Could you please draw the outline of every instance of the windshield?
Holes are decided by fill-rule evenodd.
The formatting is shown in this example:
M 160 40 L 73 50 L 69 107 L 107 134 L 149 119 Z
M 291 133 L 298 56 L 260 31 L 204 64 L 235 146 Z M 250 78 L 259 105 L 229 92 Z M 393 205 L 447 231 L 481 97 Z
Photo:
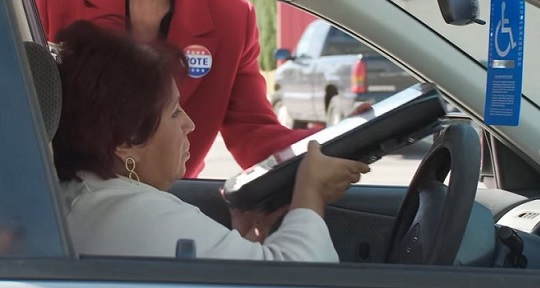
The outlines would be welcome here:
M 473 24 L 466 26 L 455 26 L 446 24 L 440 12 L 437 1 L 411 0 L 391 0 L 396 4 L 403 8 L 474 58 L 482 62 L 487 61 L 488 57 L 489 24 L 490 10 L 490 0 L 478 0 L 479 4 L 479 18 L 487 22 L 486 25 Z M 536 105 L 540 105 L 540 81 L 538 81 L 538 70 L 540 66 L 540 38 L 536 32 L 540 24 L 540 9 L 528 3 L 526 5 L 525 26 L 524 57 L 523 88 L 522 93 L 535 103 Z

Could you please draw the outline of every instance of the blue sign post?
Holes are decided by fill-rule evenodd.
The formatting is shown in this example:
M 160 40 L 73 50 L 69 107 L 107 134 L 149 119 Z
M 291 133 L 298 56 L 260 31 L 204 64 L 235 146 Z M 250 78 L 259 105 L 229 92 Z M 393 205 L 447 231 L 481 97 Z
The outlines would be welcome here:
M 525 0 L 491 0 L 491 7 L 488 68 L 484 122 L 489 125 L 496 125 L 517 126 L 519 123 L 519 117 L 521 100 L 523 65 L 523 52 L 525 9 Z

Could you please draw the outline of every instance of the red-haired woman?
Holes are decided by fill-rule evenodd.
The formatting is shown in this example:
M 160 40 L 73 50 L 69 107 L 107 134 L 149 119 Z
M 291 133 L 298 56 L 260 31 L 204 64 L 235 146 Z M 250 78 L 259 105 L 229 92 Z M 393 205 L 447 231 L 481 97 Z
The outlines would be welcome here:
M 364 163 L 324 156 L 315 142 L 310 143 L 308 153 L 299 167 L 290 209 L 278 230 L 261 243 L 248 241 L 236 230 L 229 230 L 201 213 L 198 208 L 184 202 L 165 191 L 185 173 L 190 147 L 187 135 L 195 129 L 193 122 L 179 104 L 180 95 L 172 75 L 186 75 L 185 66 L 179 64 L 184 57 L 170 48 L 136 43 L 129 38 L 107 32 L 86 21 L 78 21 L 59 33 L 58 40 L 62 43 L 58 59 L 63 88 L 63 103 L 61 121 L 53 142 L 55 164 L 68 205 L 67 221 L 76 252 L 83 254 L 175 257 L 176 241 L 185 238 L 195 240 L 197 257 L 264 260 L 337 261 L 337 255 L 322 217 L 325 205 L 339 198 L 350 183 L 357 182 L 361 174 L 370 170 Z

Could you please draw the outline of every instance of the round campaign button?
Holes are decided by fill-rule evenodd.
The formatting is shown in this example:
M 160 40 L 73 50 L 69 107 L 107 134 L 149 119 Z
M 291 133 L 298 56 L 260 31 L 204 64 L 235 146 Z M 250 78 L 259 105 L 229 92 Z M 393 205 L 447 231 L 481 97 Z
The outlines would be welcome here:
M 199 45 L 190 45 L 183 50 L 188 62 L 188 75 L 193 78 L 200 78 L 206 75 L 210 72 L 212 65 L 212 56 L 210 52 L 206 47 Z

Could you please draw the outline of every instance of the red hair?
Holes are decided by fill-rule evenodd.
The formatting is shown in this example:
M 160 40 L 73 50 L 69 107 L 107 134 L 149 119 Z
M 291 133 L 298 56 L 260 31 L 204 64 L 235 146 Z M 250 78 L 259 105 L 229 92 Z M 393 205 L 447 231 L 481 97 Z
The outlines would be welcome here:
M 162 112 L 171 102 L 171 85 L 173 77 L 185 77 L 187 67 L 184 55 L 176 48 L 162 44 L 139 44 L 126 35 L 103 30 L 90 22 L 80 20 L 58 33 L 57 38 L 61 46 L 57 60 L 62 82 L 63 96 L 61 120 L 58 130 L 53 140 L 54 160 L 60 180 L 78 179 L 76 172 L 83 170 L 94 172 L 104 179 L 114 178 L 113 168 L 116 147 L 123 145 L 138 145 L 146 143 L 153 135 L 159 126 Z

